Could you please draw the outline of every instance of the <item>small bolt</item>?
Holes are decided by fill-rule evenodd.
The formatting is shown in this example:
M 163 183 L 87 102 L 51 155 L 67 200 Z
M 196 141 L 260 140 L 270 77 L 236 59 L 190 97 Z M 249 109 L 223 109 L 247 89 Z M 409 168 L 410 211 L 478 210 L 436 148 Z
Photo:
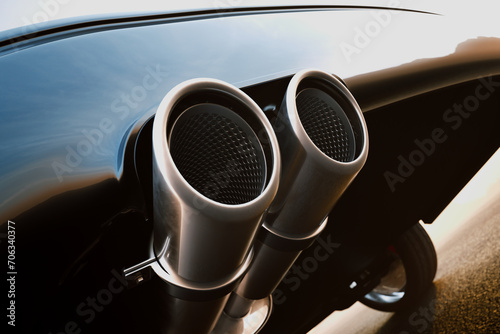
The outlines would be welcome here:
M 144 279 L 142 275 L 138 275 L 136 278 L 135 282 L 137 283 L 135 284 L 139 284 L 142 283 Z

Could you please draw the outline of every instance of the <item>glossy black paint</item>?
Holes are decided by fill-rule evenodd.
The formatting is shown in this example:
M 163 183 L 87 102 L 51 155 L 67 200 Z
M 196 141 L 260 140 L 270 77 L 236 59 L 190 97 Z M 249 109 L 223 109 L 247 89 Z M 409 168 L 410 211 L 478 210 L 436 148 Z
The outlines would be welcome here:
M 150 214 L 150 119 L 164 95 L 177 83 L 192 77 L 215 77 L 242 87 L 264 109 L 271 120 L 282 99 L 291 75 L 300 68 L 319 67 L 342 76 L 365 112 L 370 138 L 370 154 L 366 166 L 333 211 L 327 228 L 321 237 L 323 242 L 340 244 L 330 256 L 298 283 L 283 282 L 275 299 L 276 309 L 263 333 L 303 333 L 335 309 L 348 307 L 357 296 L 348 290 L 348 284 L 366 270 L 373 272 L 383 266 L 376 251 L 385 247 L 393 237 L 419 220 L 432 221 L 500 145 L 500 136 L 498 131 L 500 95 L 497 89 L 462 124 L 442 119 L 446 110 L 471 95 L 480 82 L 471 80 L 500 73 L 500 48 L 485 49 L 476 45 L 465 53 L 456 52 L 449 57 L 431 57 L 426 61 L 399 66 L 396 55 L 392 66 L 374 65 L 380 71 L 366 72 L 340 61 L 332 32 L 319 32 L 312 22 L 337 21 L 347 27 L 350 18 L 363 12 L 359 9 L 316 13 L 283 13 L 272 16 L 255 14 L 232 17 L 204 17 L 196 20 L 150 21 L 99 31 L 71 31 L 63 36 L 53 35 L 16 49 L 6 47 L 0 51 L 0 149 L 2 160 L 0 168 L 0 225 L 3 233 L 8 219 L 16 221 L 18 240 L 18 324 L 24 332 L 58 332 L 73 321 L 86 332 L 156 333 L 155 315 L 163 312 L 154 308 L 155 283 L 115 294 L 113 301 L 92 315 L 80 306 L 108 287 L 110 280 L 119 281 L 115 273 L 146 258 L 151 227 Z M 385 172 L 398 170 L 398 155 L 408 156 L 416 147 L 414 140 L 429 138 L 434 128 L 443 128 L 448 136 L 404 182 L 397 183 L 393 193 L 384 177 Z M 313 245 L 297 260 L 299 265 L 314 254 L 318 245 Z M 415 13 L 403 15 L 420 15 L 423 23 L 438 19 Z M 282 28 L 301 23 L 301 29 L 292 31 Z M 303 21 L 301 15 L 309 15 L 310 21 Z M 498 47 L 498 39 L 492 39 L 491 44 Z M 425 37 L 433 38 L 432 32 L 426 32 Z

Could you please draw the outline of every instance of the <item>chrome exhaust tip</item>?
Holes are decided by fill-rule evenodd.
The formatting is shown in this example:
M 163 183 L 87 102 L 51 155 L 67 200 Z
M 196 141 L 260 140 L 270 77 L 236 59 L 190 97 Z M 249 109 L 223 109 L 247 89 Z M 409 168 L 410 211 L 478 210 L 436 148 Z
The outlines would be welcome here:
M 293 235 L 308 234 L 317 229 L 321 224 L 343 192 L 361 169 L 366 160 L 368 152 L 368 134 L 362 111 L 347 87 L 335 76 L 319 70 L 304 70 L 297 73 L 290 81 L 274 126 L 281 150 L 282 162 L 282 178 L 276 198 L 271 206 L 265 221 L 266 225 L 276 230 Z
M 291 79 L 274 125 L 280 148 L 282 160 L 281 180 L 278 192 L 265 217 L 263 225 L 257 237 L 254 259 L 247 273 L 228 303 L 225 312 L 232 317 L 241 317 L 251 308 L 253 300 L 259 300 L 271 294 L 281 281 L 302 251 L 311 245 L 326 225 L 329 214 L 336 202 L 364 165 L 368 152 L 368 136 L 367 129 L 361 109 L 345 85 L 335 76 L 319 70 L 304 70 L 299 72 Z
M 169 92 L 159 107 L 153 126 L 154 238 L 155 253 L 169 269 L 186 279 L 198 282 L 210 282 L 231 274 L 244 260 L 262 215 L 270 204 L 277 190 L 280 166 L 279 147 L 271 126 L 264 114 L 252 99 L 237 88 L 221 81 L 210 79 L 194 79 L 179 85 Z
M 271 125 L 262 111 L 254 101 L 239 89 L 222 81 L 211 79 L 195 79 L 179 84 L 166 95 L 159 107 L 153 125 L 153 211 L 154 215 L 153 252 L 158 262 L 152 267 L 158 276 L 173 288 L 175 298 L 198 295 L 195 299 L 204 299 L 208 294 L 210 300 L 216 300 L 208 310 L 196 306 L 191 302 L 174 302 L 179 309 L 173 312 L 187 321 L 175 321 L 174 332 L 185 332 L 196 326 L 197 330 L 210 331 L 218 320 L 199 313 L 220 314 L 229 294 L 249 266 L 252 255 L 251 246 L 265 210 L 269 207 L 278 189 L 280 166 L 279 146 Z M 206 293 L 213 290 L 215 294 Z

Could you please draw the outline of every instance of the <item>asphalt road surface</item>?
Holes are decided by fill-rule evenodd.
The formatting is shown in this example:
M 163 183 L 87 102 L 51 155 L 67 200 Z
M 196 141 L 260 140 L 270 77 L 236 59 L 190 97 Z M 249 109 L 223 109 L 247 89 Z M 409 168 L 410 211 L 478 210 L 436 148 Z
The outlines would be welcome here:
M 433 286 L 416 306 L 404 312 L 390 313 L 375 311 L 359 303 L 346 310 L 334 313 L 309 333 L 312 334 L 337 334 L 363 333 L 397 334 L 430 333 L 473 333 L 500 334 L 500 149 L 438 218 L 433 224 L 425 226 L 435 245 L 438 256 L 438 269 Z

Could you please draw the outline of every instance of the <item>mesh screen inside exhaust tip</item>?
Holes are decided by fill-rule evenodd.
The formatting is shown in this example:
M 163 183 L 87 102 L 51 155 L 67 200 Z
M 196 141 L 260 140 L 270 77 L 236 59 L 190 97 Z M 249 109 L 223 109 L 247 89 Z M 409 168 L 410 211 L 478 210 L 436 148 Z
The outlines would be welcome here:
M 266 177 L 266 164 L 263 149 L 254 132 L 244 120 L 231 110 L 219 105 L 205 103 L 191 107 L 181 114 L 174 124 L 169 139 L 169 144 L 171 155 L 176 166 L 181 174 L 190 185 L 203 195 L 215 201 L 226 204 L 240 204 L 248 202 L 259 196 L 265 187 Z
M 319 149 L 329 157 L 337 161 L 344 162 L 354 161 L 355 155 L 355 140 L 352 127 L 345 113 L 339 104 L 328 94 L 316 88 L 306 88 L 297 95 L 296 100 L 297 110 L 302 124 L 308 136 Z

